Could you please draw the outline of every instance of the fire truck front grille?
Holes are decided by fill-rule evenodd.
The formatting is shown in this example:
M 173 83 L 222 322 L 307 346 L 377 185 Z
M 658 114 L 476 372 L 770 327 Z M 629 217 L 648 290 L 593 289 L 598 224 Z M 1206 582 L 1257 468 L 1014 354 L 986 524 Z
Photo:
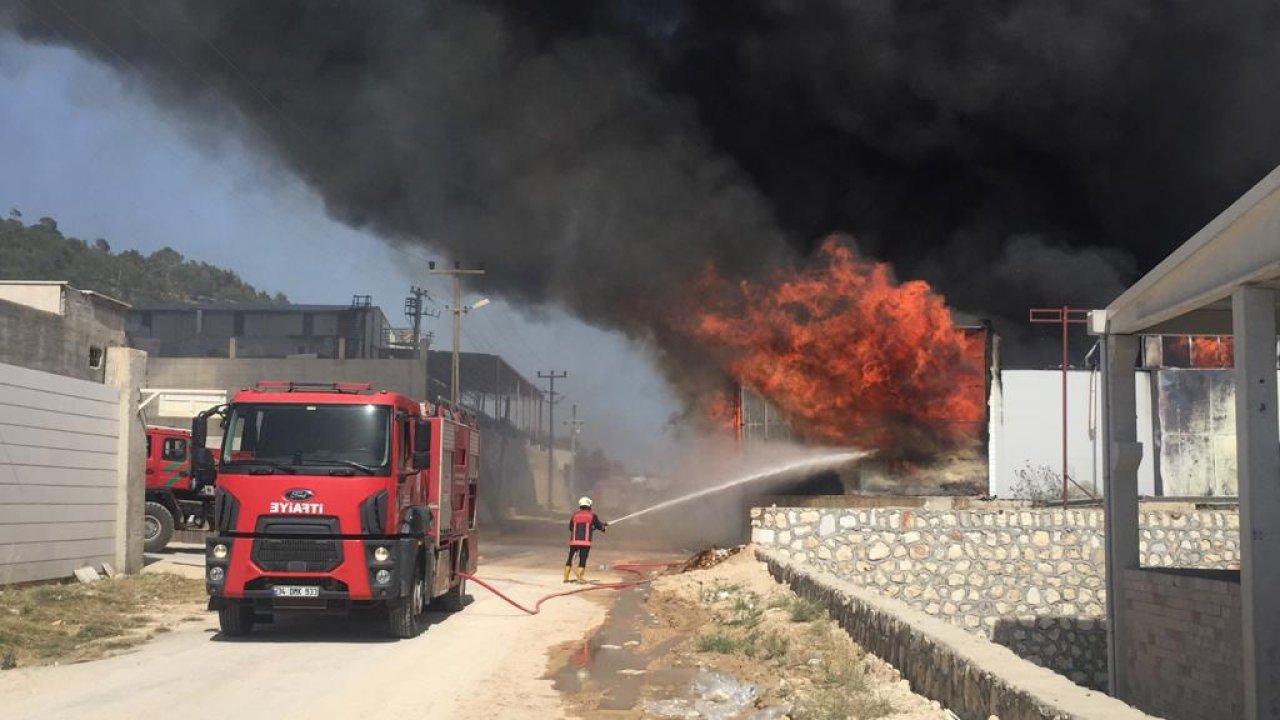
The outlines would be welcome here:
M 259 568 L 269 571 L 304 572 L 325 572 L 336 568 L 342 561 L 342 548 L 339 539 L 272 538 L 258 538 L 253 541 L 252 560 Z
M 339 522 L 337 517 L 327 516 L 261 516 L 256 524 L 255 533 L 260 536 L 253 540 L 251 558 L 256 565 L 266 571 L 305 572 L 327 572 L 341 564 L 343 557 L 341 541 L 337 536 L 339 532 Z

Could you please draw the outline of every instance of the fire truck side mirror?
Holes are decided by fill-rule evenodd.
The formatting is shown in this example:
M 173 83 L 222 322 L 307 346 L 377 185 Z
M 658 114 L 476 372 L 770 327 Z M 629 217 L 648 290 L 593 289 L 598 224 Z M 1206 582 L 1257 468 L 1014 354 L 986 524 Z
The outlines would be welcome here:
M 212 451 L 205 447 L 197 447 L 193 449 L 192 457 L 191 474 L 196 487 L 212 484 L 216 476 L 216 467 Z
M 430 450 L 431 446 L 431 427 L 429 422 L 417 422 L 414 435 L 414 448 L 415 452 L 425 452 Z
M 430 462 L 430 452 L 427 450 L 422 450 L 420 451 L 414 451 L 412 455 L 415 468 L 421 470 L 427 468 Z
M 228 405 L 220 405 L 211 408 L 200 413 L 195 416 L 192 421 L 191 432 L 191 443 L 193 447 L 202 449 L 206 446 L 208 422 L 209 417 L 215 415 L 220 415 L 225 422 Z

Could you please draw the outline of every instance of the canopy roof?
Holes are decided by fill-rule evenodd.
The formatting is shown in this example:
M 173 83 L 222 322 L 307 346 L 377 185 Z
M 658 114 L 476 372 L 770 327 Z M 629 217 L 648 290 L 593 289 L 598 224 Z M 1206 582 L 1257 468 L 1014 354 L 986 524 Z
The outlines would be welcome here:
M 1102 311 L 1091 315 L 1091 331 L 1095 333 L 1132 334 L 1147 333 L 1208 334 L 1231 334 L 1232 328 L 1230 296 L 1236 287 L 1247 283 L 1280 289 L 1280 170 L 1279 166 Z

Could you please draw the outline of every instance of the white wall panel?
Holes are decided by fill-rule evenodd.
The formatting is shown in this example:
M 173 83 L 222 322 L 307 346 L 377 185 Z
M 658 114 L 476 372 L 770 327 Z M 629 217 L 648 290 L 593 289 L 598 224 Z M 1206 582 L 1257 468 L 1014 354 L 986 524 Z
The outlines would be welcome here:
M 113 560 L 115 548 L 118 487 L 116 471 L 119 390 L 102 384 L 0 364 L 0 585 L 66 576 L 79 566 Z

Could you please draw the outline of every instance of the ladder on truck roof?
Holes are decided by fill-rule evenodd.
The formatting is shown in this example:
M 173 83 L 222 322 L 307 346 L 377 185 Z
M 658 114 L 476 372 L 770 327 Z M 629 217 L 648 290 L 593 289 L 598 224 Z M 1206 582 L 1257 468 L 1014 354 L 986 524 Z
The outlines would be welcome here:
M 372 383 L 339 382 L 333 383 L 265 380 L 256 382 L 251 389 L 260 392 L 325 392 L 355 394 L 373 393 Z

